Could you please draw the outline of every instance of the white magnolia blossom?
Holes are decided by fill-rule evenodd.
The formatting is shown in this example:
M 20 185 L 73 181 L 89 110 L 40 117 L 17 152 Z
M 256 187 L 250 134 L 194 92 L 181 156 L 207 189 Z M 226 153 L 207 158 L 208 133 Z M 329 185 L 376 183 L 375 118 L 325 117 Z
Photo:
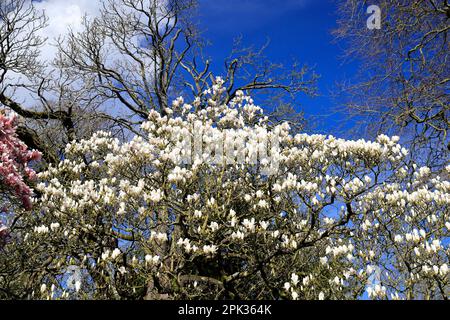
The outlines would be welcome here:
M 223 103 L 221 82 L 218 78 L 213 88 L 189 105 L 180 98 L 164 114 L 152 109 L 140 135 L 122 143 L 109 132 L 98 132 L 89 139 L 67 144 L 65 159 L 39 175 L 41 182 L 36 188 L 42 194 L 35 202 L 36 219 L 31 216 L 27 225 L 33 228 L 25 242 L 32 244 L 39 243 L 55 257 L 48 272 L 73 264 L 79 265 L 88 284 L 92 283 L 114 297 L 171 295 L 175 297 L 213 297 L 219 293 L 231 297 L 254 297 L 297 299 L 336 299 L 359 298 L 364 291 L 373 299 L 407 299 L 446 296 L 450 289 L 449 272 L 450 166 L 439 175 L 432 174 L 429 169 L 407 165 L 408 151 L 398 144 L 398 138 L 381 135 L 374 141 L 341 139 L 331 136 L 299 133 L 293 134 L 288 123 L 272 124 L 250 97 L 239 91 L 228 104 Z M 77 288 L 77 292 L 89 291 L 89 285 Z M 50 284 L 51 274 L 42 278 Z
M 145 257 L 145 261 L 150 264 L 157 264 L 159 262 L 160 258 L 160 257 L 156 255 L 154 256 L 150 255 L 146 255 Z
M 203 252 L 206 254 L 214 254 L 216 253 L 218 249 L 216 245 L 204 245 L 203 248 Z
M 81 282 L 78 280 L 77 280 L 74 285 L 75 287 L 76 292 L 78 292 L 80 290 L 81 286 Z
M 121 253 L 120 249 L 116 248 L 117 249 L 114 249 L 111 255 L 112 260 L 113 259 L 116 259 Z

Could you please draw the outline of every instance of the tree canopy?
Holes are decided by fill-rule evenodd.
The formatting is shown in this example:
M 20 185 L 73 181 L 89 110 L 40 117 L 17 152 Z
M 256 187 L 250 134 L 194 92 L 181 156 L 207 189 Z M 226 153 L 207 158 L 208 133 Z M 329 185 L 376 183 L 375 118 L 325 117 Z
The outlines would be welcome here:
M 376 45 L 368 62 L 373 70 L 385 70 L 355 92 L 363 93 L 369 108 L 381 114 L 381 124 L 368 125 L 376 134 L 364 133 L 352 140 L 329 135 L 305 133 L 306 121 L 292 106 L 298 96 L 315 95 L 317 75 L 307 66 L 294 62 L 289 67 L 267 60 L 262 50 L 236 45 L 224 62 L 222 76 L 216 76 L 203 53 L 205 45 L 192 19 L 197 3 L 191 0 L 103 0 L 98 17 L 85 16 L 79 31 L 70 30 L 56 41 L 54 58 L 46 62 L 40 50 L 49 42 L 43 33 L 49 18 L 31 0 L 9 0 L 0 2 L 0 102 L 4 110 L 0 114 L 0 299 L 364 299 L 448 299 L 450 292 L 449 262 L 450 210 L 450 166 L 447 159 L 448 97 L 448 39 L 448 5 L 430 1 L 413 1 L 417 16 L 408 21 L 410 6 L 395 6 L 385 25 L 390 27 L 384 36 L 370 38 Z M 366 34 L 353 33 L 353 20 L 340 20 L 339 36 L 367 40 Z M 342 15 L 361 10 L 354 0 L 343 1 Z M 405 146 L 392 128 L 407 127 Z M 351 104 L 349 110 L 366 111 L 360 104 Z M 378 89 L 388 86 L 389 90 L 374 96 Z M 382 12 L 387 12 L 388 3 L 383 1 Z M 361 103 L 353 90 L 350 97 Z M 383 54 L 390 47 L 388 60 Z M 392 126 L 384 133 L 385 124 Z

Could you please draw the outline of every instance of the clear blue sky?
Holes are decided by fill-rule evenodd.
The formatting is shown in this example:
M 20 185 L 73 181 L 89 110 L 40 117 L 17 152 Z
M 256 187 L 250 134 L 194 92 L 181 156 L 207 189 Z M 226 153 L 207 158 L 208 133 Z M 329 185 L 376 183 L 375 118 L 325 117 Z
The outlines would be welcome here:
M 223 59 L 229 54 L 235 37 L 242 35 L 244 44 L 263 45 L 268 37 L 271 41 L 266 53 L 268 58 L 274 62 L 289 63 L 294 58 L 313 67 L 321 77 L 318 82 L 318 88 L 320 96 L 312 99 L 305 97 L 297 108 L 318 121 L 312 131 L 320 133 L 337 134 L 337 125 L 342 125 L 344 117 L 338 114 L 330 115 L 335 106 L 339 105 L 341 101 L 331 98 L 330 92 L 336 82 L 353 76 L 356 71 L 356 64 L 343 63 L 341 46 L 333 42 L 331 31 L 336 25 L 336 3 L 332 0 L 200 0 L 199 13 L 200 26 L 204 37 L 211 41 L 211 45 L 206 50 L 207 55 L 212 58 L 216 68 L 214 72 L 222 72 L 221 68 Z

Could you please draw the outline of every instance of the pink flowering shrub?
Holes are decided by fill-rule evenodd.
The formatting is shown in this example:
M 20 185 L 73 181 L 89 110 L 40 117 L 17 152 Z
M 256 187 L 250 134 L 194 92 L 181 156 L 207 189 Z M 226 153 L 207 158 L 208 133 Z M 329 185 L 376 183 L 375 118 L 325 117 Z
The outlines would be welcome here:
M 16 116 L 6 116 L 0 113 L 0 190 L 11 194 L 20 200 L 25 209 L 31 209 L 31 197 L 32 191 L 26 182 L 35 179 L 36 175 L 35 171 L 28 166 L 29 161 L 40 160 L 41 154 L 35 150 L 29 150 L 27 146 L 16 135 Z

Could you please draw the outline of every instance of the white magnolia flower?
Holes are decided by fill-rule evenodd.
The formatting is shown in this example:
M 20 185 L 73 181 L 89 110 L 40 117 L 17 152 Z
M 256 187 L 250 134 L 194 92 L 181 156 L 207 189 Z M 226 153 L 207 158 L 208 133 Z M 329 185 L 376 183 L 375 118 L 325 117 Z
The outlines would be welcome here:
M 285 282 L 284 287 L 285 290 L 288 291 L 289 291 L 289 290 L 291 286 L 289 282 Z
M 202 212 L 199 210 L 195 210 L 194 213 L 194 217 L 197 218 L 201 218 L 202 216 Z
M 324 257 L 322 257 L 319 259 L 321 264 L 324 265 L 326 265 L 328 261 L 328 259 L 325 255 Z
M 268 222 L 264 221 L 260 221 L 259 223 L 262 229 L 265 230 L 268 228 L 269 224 Z
M 447 264 L 444 264 L 440 266 L 440 270 L 439 270 L 441 275 L 444 276 L 448 273 L 449 269 Z
M 107 260 L 109 258 L 110 254 L 110 250 L 105 251 L 104 254 L 103 252 L 101 256 L 102 260 Z
M 149 264 L 154 265 L 158 263 L 160 259 L 161 258 L 157 255 L 154 256 L 150 255 L 146 255 L 145 258 L 146 263 Z
M 218 230 L 219 228 L 219 224 L 216 222 L 211 222 L 209 228 L 210 226 L 211 231 L 214 232 Z
M 122 266 L 117 270 L 121 273 L 119 274 L 125 275 L 123 274 L 127 273 L 127 271 L 125 267 L 123 266 Z
M 268 202 L 265 200 L 259 200 L 258 205 L 259 207 L 264 208 L 268 208 L 269 206 Z
M 298 284 L 299 278 L 297 274 L 293 273 L 291 275 L 291 281 L 294 286 L 296 286 Z
M 155 239 L 160 242 L 164 242 L 168 241 L 168 237 L 166 233 L 160 232 L 151 231 L 150 239 Z
M 254 231 L 255 229 L 255 219 L 253 218 L 249 219 L 251 220 L 248 219 L 244 219 L 242 223 L 244 227 L 248 229 L 250 231 Z
M 149 195 L 149 198 L 152 202 L 157 203 L 161 201 L 163 197 L 163 192 L 159 189 L 155 190 L 152 190 Z
M 112 253 L 111 256 L 112 259 L 116 259 L 121 253 L 120 249 L 116 248 L 115 248 Z
M 75 283 L 75 289 L 77 293 L 80 289 L 81 287 L 81 283 L 78 279 Z
M 216 253 L 218 249 L 216 245 L 204 245 L 203 248 L 203 252 L 206 254 L 211 254 L 211 255 Z
M 52 231 L 56 231 L 60 226 L 61 225 L 57 222 L 53 223 L 50 224 L 50 228 Z
M 232 233 L 231 236 L 233 239 L 237 239 L 242 240 L 244 239 L 245 235 L 243 232 L 239 231 L 236 231 Z

